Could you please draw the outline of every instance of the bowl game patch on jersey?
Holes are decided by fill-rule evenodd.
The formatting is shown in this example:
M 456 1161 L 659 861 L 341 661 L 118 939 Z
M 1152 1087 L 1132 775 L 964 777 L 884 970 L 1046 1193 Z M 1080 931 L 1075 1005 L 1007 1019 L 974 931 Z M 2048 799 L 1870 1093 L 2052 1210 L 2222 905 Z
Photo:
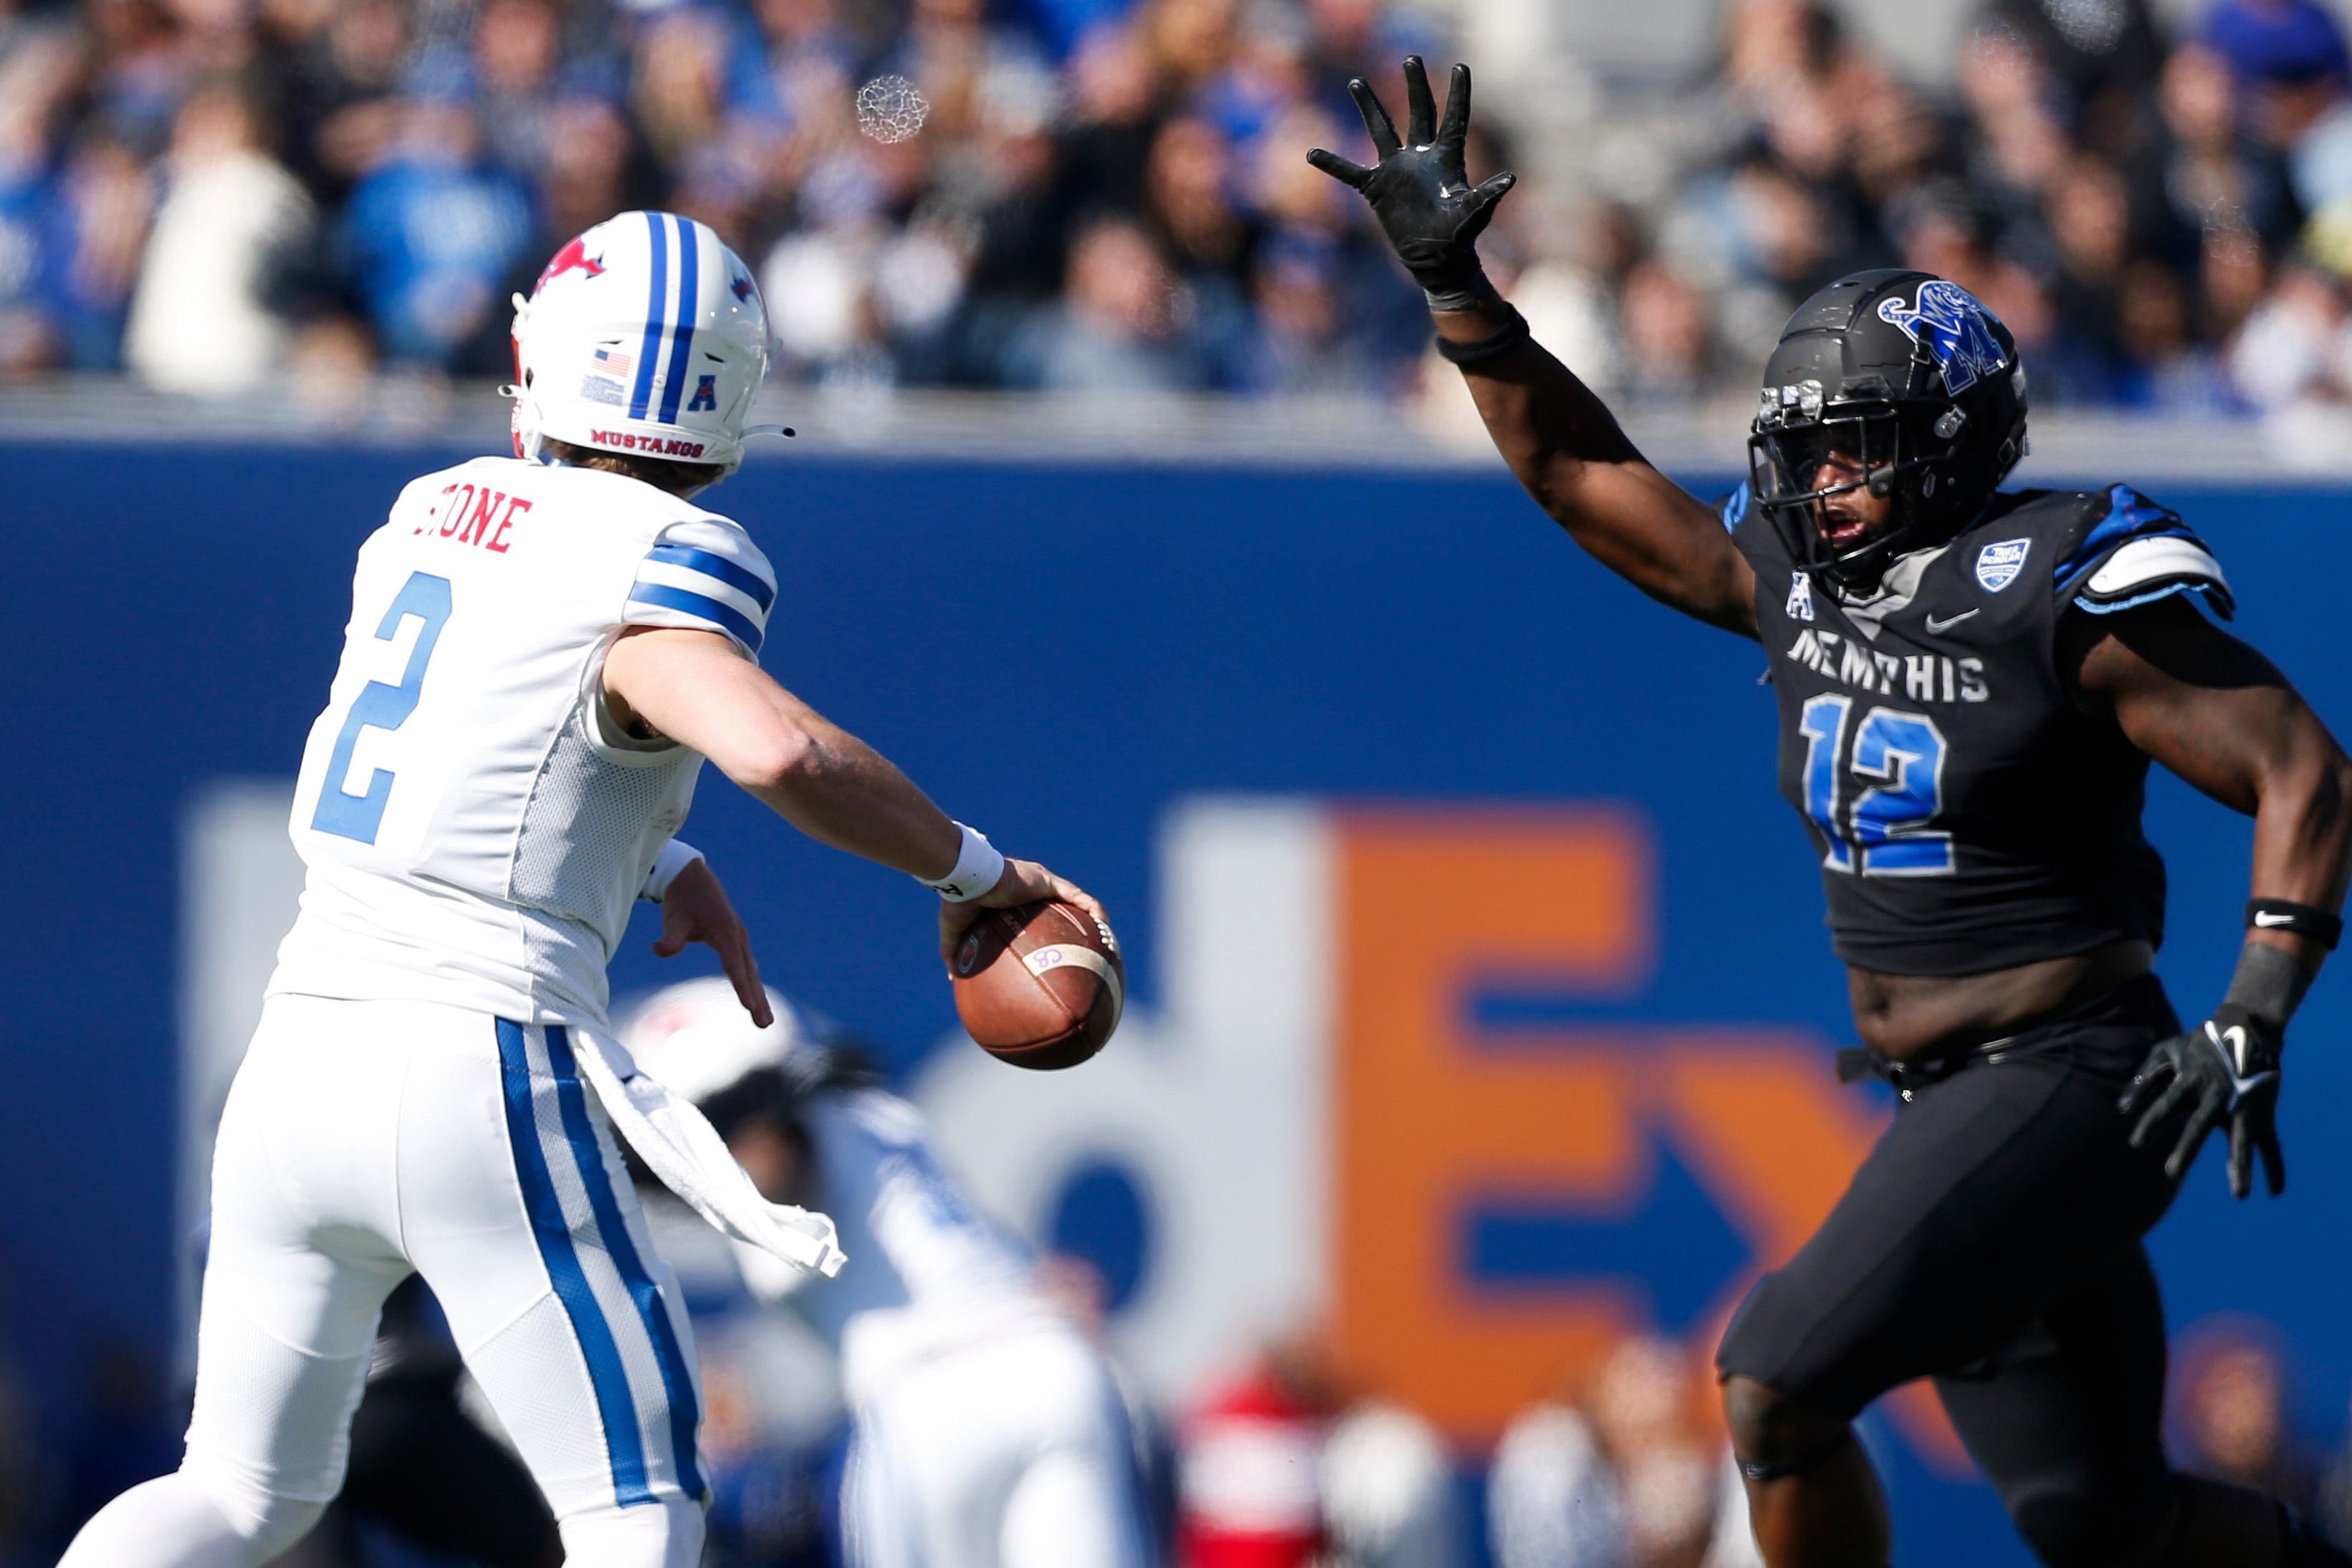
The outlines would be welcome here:
M 2000 593 L 2017 578 L 2030 552 L 2031 540 L 2020 538 L 1988 543 L 1978 551 L 1974 568 L 1976 579 L 1988 592 Z

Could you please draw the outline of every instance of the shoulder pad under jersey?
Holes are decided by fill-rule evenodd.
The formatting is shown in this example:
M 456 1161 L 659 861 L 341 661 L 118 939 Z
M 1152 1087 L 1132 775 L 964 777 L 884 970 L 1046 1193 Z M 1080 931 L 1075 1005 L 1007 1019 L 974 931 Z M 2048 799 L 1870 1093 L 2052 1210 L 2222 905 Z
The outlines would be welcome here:
M 2226 619 L 2234 614 L 2234 601 L 2220 564 L 2209 548 L 2176 513 L 2125 485 L 2083 495 L 2078 534 L 2055 568 L 2053 589 L 2059 598 L 2092 614 L 2111 614 L 2181 594 L 2200 594 L 2213 611 Z

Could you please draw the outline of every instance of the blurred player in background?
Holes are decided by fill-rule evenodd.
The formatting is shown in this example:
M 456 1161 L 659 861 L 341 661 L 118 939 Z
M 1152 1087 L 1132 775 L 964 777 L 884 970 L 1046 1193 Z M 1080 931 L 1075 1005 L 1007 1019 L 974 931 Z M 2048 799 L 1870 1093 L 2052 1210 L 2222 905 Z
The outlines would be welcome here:
M 770 994 L 771 1023 L 753 1025 L 726 980 L 673 985 L 646 1001 L 624 1026 L 623 1038 L 638 1066 L 696 1101 L 770 1201 L 820 1206 L 835 1219 L 854 1265 L 836 1280 L 815 1280 L 751 1247 L 736 1247 L 746 1284 L 759 1299 L 792 1308 L 836 1354 L 856 1428 L 841 1506 L 851 1568 L 1145 1568 L 1153 1561 L 1139 1492 L 1135 1447 L 1115 1377 L 1094 1344 L 1039 1285 L 1034 1258 L 974 1207 L 932 1154 L 923 1117 L 860 1061 L 811 1039 L 792 1005 Z
M 480 1568 L 557 1568 L 564 1557 L 555 1521 L 530 1476 L 513 1454 L 467 1412 L 464 1396 L 462 1363 L 422 1279 L 412 1275 L 384 1302 L 362 1399 L 352 1419 L 349 1466 L 341 1494 L 320 1528 L 323 1536 L 336 1532 L 338 1513 L 345 1534 L 355 1537 L 363 1524 L 388 1531 L 407 1545 Z M 352 1540 L 345 1556 L 355 1564 L 370 1560 L 357 1540 Z
M 1820 1231 L 1742 1305 L 1717 1353 L 1727 1413 L 1764 1557 L 1776 1568 L 1885 1568 L 1891 1540 L 1884 1496 L 1849 1424 L 1870 1400 L 1927 1375 L 2034 1552 L 2052 1565 L 2350 1564 L 2270 1497 L 2172 1472 L 2159 1439 L 2167 1342 L 2157 1285 L 2142 1244 L 2210 1131 L 2227 1125 L 2231 1186 L 2244 1197 L 2259 1154 L 2274 1194 L 2284 1181 L 2273 1121 L 2284 1029 L 2337 936 L 2352 851 L 2352 763 L 2278 670 L 2188 602 L 2231 613 L 2221 567 L 2179 518 L 2124 486 L 2077 493 L 1998 490 L 2025 448 L 2025 383 L 2010 332 L 1958 285 L 1917 272 L 1864 272 L 1832 283 L 1798 309 L 1769 362 L 1752 436 L 1753 479 L 1716 511 L 1648 466 L 1597 397 L 1541 347 L 1486 279 L 1474 247 L 1512 177 L 1466 178 L 1470 75 L 1458 66 L 1442 124 L 1421 61 L 1405 61 L 1411 122 L 1402 139 L 1369 86 L 1351 83 L 1379 159 L 1366 169 L 1318 148 L 1309 161 L 1358 190 L 1430 300 L 1443 353 L 1463 368 L 1489 432 L 1533 498 L 1597 559 L 1673 608 L 1764 644 L 1781 718 L 1780 782 L 1811 836 L 1865 1053 L 1854 1064 L 1894 1083 L 1903 1106 Z M 2151 969 L 2163 928 L 2163 866 L 2138 822 L 2149 759 L 2256 820 L 2248 932 L 2228 995 L 2185 1034 Z
M 300 909 L 219 1126 L 194 1415 L 180 1470 L 125 1492 L 82 1529 L 67 1568 L 238 1568 L 272 1558 L 310 1529 L 340 1485 L 382 1303 L 412 1273 L 425 1277 L 469 1367 L 557 1517 L 568 1562 L 587 1568 L 688 1568 L 703 1542 L 695 1355 L 674 1279 L 653 1250 L 613 1136 L 615 1124 L 648 1166 L 709 1221 L 792 1267 L 833 1272 L 842 1261 L 828 1221 L 762 1199 L 693 1110 L 632 1068 L 608 1032 L 606 967 L 637 897 L 691 900 L 695 913 L 665 921 L 664 951 L 698 938 L 718 948 L 745 1008 L 770 1019 L 743 931 L 706 867 L 675 840 L 704 758 L 812 837 L 923 879 L 942 894 L 942 962 L 982 905 L 1089 898 L 950 820 L 894 767 L 760 672 L 756 661 L 777 584 L 744 530 L 686 499 L 732 472 L 770 350 L 765 309 L 740 260 L 699 222 L 640 211 L 605 221 L 562 248 L 516 314 L 515 457 L 479 458 L 411 482 L 360 553 L 343 658 L 303 757 L 290 828 L 309 870 Z

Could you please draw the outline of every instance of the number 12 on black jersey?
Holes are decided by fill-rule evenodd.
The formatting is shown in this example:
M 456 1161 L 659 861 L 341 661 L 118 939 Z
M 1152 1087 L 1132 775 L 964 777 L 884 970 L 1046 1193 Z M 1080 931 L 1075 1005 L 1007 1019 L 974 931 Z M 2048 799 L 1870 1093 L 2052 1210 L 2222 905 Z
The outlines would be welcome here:
M 1803 707 L 1800 728 L 1808 743 L 1803 774 L 1807 812 L 1826 843 L 1825 863 L 1832 870 L 1881 876 L 1950 875 L 1954 868 L 1950 834 L 1935 826 L 1939 809 L 1946 740 L 1930 717 L 1882 706 L 1869 708 L 1854 724 L 1853 697 L 1835 693 L 1814 696 Z M 1856 783 L 1845 788 L 1848 773 Z

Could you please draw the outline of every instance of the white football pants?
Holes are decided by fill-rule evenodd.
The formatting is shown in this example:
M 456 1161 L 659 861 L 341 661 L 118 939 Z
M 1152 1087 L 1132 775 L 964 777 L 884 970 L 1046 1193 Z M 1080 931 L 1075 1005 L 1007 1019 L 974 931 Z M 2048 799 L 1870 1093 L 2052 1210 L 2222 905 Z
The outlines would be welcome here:
M 674 1277 L 654 1251 L 604 1110 L 580 1077 L 564 1027 L 530 1027 L 445 1005 L 272 997 L 226 1100 L 215 1157 L 210 1252 L 204 1284 L 194 1414 L 181 1471 L 125 1493 L 87 1526 L 59 1568 L 247 1568 L 287 1548 L 340 1489 L 383 1298 L 412 1271 L 422 1274 L 440 1302 L 462 1354 L 559 1519 L 570 1568 L 689 1568 L 700 1559 L 704 1488 L 695 1455 L 700 1400 L 690 1330 Z
M 1148 1568 L 1150 1561 L 1126 1411 L 1097 1352 L 1076 1332 L 1045 1330 L 966 1348 L 908 1370 L 857 1411 L 843 1501 L 844 1531 L 851 1568 Z

